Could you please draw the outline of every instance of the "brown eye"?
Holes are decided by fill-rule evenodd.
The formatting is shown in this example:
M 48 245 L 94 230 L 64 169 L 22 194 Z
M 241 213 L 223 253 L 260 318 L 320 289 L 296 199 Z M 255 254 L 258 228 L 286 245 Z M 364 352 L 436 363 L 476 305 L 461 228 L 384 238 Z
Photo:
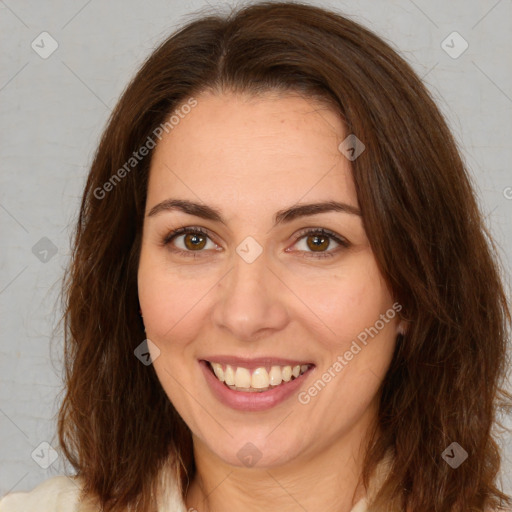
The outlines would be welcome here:
M 163 245 L 168 247 L 172 252 L 185 256 L 196 256 L 205 255 L 209 252 L 208 249 L 218 250 L 218 246 L 213 242 L 207 232 L 201 228 L 189 227 L 184 228 L 180 228 L 168 234 L 162 241 Z
M 201 234 L 191 233 L 187 233 L 189 234 L 184 235 L 184 243 L 187 249 L 192 250 L 198 250 L 203 249 L 206 244 L 207 237 Z
M 329 247 L 330 243 L 329 237 L 322 235 L 309 235 L 307 238 L 307 246 L 313 251 L 321 251 L 325 250 Z
M 302 251 L 304 257 L 310 257 L 317 258 L 330 257 L 334 256 L 344 249 L 348 248 L 351 244 L 344 238 L 337 234 L 323 228 L 318 228 L 314 229 L 307 229 L 298 234 L 296 241 L 294 245 L 301 253 Z

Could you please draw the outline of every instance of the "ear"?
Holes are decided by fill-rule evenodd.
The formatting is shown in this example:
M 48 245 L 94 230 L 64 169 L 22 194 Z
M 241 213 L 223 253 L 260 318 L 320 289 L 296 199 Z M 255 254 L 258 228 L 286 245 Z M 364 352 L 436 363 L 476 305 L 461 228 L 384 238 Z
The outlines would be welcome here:
M 407 333 L 409 323 L 404 320 L 401 320 L 397 327 L 397 334 L 404 335 Z

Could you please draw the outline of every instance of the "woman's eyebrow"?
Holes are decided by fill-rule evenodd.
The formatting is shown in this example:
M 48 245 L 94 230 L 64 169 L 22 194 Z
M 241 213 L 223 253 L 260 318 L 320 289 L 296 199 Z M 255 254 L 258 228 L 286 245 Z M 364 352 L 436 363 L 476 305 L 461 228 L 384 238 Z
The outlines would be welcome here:
M 274 226 L 281 223 L 287 223 L 298 218 L 333 211 L 351 214 L 361 216 L 360 210 L 356 207 L 345 203 L 334 201 L 325 201 L 327 202 L 312 203 L 296 205 L 286 209 L 277 211 L 274 217 Z M 152 207 L 147 216 L 154 216 L 166 211 L 179 210 L 185 213 L 227 225 L 221 213 L 217 208 L 188 200 L 176 199 L 167 199 Z

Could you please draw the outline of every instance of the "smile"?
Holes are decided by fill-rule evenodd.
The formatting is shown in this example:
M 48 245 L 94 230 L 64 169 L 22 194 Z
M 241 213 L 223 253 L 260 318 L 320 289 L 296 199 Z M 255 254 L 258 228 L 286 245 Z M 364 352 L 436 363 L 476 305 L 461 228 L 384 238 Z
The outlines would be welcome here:
M 265 392 L 284 385 L 305 373 L 314 365 L 308 364 L 287 365 L 281 366 L 277 365 L 256 367 L 251 369 L 241 366 L 237 366 L 210 361 L 208 361 L 209 367 L 219 381 L 224 383 L 230 389 L 234 391 L 249 392 Z

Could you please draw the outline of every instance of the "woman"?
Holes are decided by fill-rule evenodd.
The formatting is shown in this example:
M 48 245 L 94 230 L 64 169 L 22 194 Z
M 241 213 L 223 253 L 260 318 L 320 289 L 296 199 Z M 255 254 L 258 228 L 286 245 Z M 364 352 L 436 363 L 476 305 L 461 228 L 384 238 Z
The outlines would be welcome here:
M 415 73 L 387 44 L 354 22 L 320 8 L 290 3 L 259 3 L 239 10 L 226 18 L 212 16 L 193 21 L 167 40 L 150 56 L 121 98 L 101 141 L 85 189 L 66 289 L 66 395 L 58 418 L 62 450 L 77 471 L 77 478 L 53 477 L 29 493 L 10 494 L 0 502 L 0 511 L 184 511 L 215 512 L 229 509 L 335 511 L 490 511 L 511 503 L 495 484 L 501 460 L 493 432 L 498 408 L 509 403 L 510 396 L 502 389 L 506 371 L 506 338 L 510 317 L 495 260 L 467 175 L 445 122 Z

